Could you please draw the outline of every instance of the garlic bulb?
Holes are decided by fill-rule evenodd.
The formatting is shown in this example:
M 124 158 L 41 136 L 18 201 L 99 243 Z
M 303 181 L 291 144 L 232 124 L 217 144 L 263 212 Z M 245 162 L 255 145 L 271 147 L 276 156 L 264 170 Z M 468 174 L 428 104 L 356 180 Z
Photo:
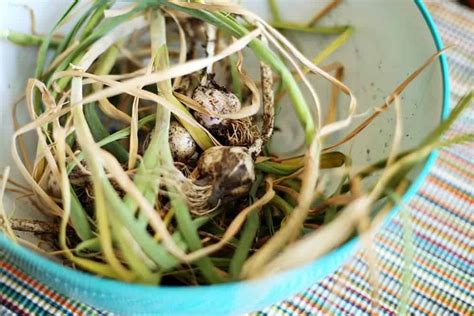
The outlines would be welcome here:
M 50 173 L 50 174 L 48 177 L 47 184 L 47 188 L 51 195 L 58 198 L 62 196 L 60 182 L 58 181 L 59 179 L 52 174 L 54 173 Z
M 192 137 L 188 132 L 181 124 L 176 121 L 172 121 L 170 125 L 169 132 L 169 143 L 172 154 L 175 161 L 184 162 L 192 156 L 196 151 L 197 144 Z
M 246 147 L 234 147 L 216 146 L 208 149 L 201 155 L 197 163 L 197 180 L 194 182 L 200 185 L 212 185 L 212 192 L 208 200 L 208 205 L 212 207 L 216 206 L 220 201 L 223 202 L 229 201 L 239 197 L 245 196 L 249 191 L 253 182 L 255 181 L 255 171 L 254 162 Z
M 241 108 L 241 104 L 237 96 L 214 83 L 212 83 L 205 85 L 200 85 L 194 90 L 192 98 L 208 111 L 221 114 L 226 114 L 238 112 Z M 194 115 L 200 124 L 209 129 L 215 128 L 220 125 L 226 125 L 228 120 L 206 114 L 196 112 Z

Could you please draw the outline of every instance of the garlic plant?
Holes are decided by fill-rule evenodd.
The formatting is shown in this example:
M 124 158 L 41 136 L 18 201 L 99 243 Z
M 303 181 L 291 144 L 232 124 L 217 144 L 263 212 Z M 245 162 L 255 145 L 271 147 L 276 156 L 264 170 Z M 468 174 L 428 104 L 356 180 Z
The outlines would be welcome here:
M 369 216 L 374 203 L 382 199 L 387 190 L 392 190 L 410 169 L 433 149 L 451 142 L 438 140 L 440 134 L 472 99 L 472 93 L 462 103 L 451 119 L 419 148 L 403 154 L 393 151 L 388 159 L 360 172 L 351 171 L 350 157 L 333 149 L 354 137 L 396 100 L 403 90 L 438 54 L 432 57 L 403 82 L 371 116 L 335 144 L 324 147 L 326 137 L 351 125 L 357 104 L 356 98 L 345 84 L 316 65 L 347 40 L 353 30 L 348 26 L 318 28 L 308 24 L 296 29 L 340 34 L 337 40 L 319 53 L 314 64 L 266 21 L 237 5 L 199 2 L 137 0 L 125 8 L 115 8 L 113 1 L 94 0 L 84 12 L 74 2 L 46 37 L 8 32 L 7 39 L 22 45 L 40 45 L 35 75 L 27 84 L 25 98 L 31 121 L 17 129 L 13 136 L 12 154 L 19 171 L 27 183 L 27 187 L 10 180 L 17 192 L 28 191 L 39 210 L 50 218 L 50 222 L 11 220 L 0 210 L 2 228 L 16 242 L 15 229 L 54 234 L 57 241 L 51 245 L 76 267 L 98 275 L 130 282 L 153 284 L 208 284 L 256 277 L 305 263 L 348 239 L 357 222 L 353 210 L 362 218 Z M 278 99 L 287 94 L 305 136 L 305 155 L 287 158 L 277 157 L 268 145 L 273 133 Z M 322 76 L 349 99 L 347 116 L 331 119 L 323 125 L 318 93 L 306 78 L 308 72 Z M 321 169 L 344 168 L 338 189 L 327 196 L 320 178 Z M 259 61 L 260 79 L 252 78 L 245 70 L 242 51 L 247 47 Z M 359 182 L 383 166 L 387 167 L 376 187 L 366 194 L 362 190 Z M 22 139 L 30 131 L 39 136 L 35 160 L 29 161 Z M 61 37 L 56 36 L 72 14 L 79 16 L 72 28 Z M 310 98 L 304 98 L 302 87 L 310 92 Z M 214 72 L 225 74 L 219 83 Z M 471 135 L 454 141 L 473 140 Z M 340 239 L 325 238 L 340 233 Z M 329 111 L 336 114 L 334 101 Z M 308 251 L 309 244 L 319 251 Z

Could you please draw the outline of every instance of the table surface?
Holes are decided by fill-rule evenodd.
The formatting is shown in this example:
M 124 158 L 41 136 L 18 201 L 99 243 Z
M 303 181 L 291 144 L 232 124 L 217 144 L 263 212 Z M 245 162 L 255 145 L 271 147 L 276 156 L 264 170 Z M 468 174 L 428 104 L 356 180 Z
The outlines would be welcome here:
M 378 283 L 376 287 L 370 282 L 368 264 L 362 251 L 336 272 L 304 292 L 255 314 L 260 315 L 302 315 L 327 314 L 362 315 L 374 313 L 386 315 L 410 314 L 419 315 L 474 315 L 474 307 L 474 144 L 470 143 L 441 150 L 436 162 L 417 195 L 406 204 L 398 216 L 377 235 L 374 246 L 377 264 Z M 462 95 L 474 88 L 474 12 L 451 1 L 429 1 L 428 6 L 446 46 L 456 44 L 447 53 L 451 79 L 451 106 L 455 105 Z M 90 315 L 106 313 L 56 293 L 0 259 L 0 315 L 39 314 Z M 474 107 L 472 104 L 462 117 L 458 119 L 446 137 L 461 133 L 474 133 Z M 411 244 L 402 242 L 408 228 L 411 232 Z M 410 225 L 403 225 L 400 216 L 408 216 Z

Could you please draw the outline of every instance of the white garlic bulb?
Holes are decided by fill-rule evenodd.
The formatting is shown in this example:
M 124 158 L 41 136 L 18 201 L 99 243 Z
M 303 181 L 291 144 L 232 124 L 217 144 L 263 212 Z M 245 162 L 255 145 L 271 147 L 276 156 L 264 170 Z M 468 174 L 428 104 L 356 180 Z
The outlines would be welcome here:
M 248 152 L 247 148 L 243 147 L 236 147 L 216 146 L 208 149 L 201 155 L 197 163 L 197 169 L 198 177 L 196 182 L 202 185 L 212 185 L 212 193 L 207 203 L 212 207 L 216 206 L 220 202 L 229 201 L 239 197 L 245 196 L 249 191 L 253 182 L 255 181 L 255 171 L 254 162 L 251 156 Z
M 238 112 L 241 108 L 241 104 L 237 96 L 223 88 L 219 87 L 215 84 L 210 84 L 206 85 L 200 85 L 194 90 L 192 98 L 208 111 L 221 114 L 226 114 Z M 200 124 L 209 129 L 215 128 L 219 125 L 226 125 L 227 120 L 206 114 L 196 112 L 194 115 Z
M 195 141 L 189 133 L 180 123 L 176 121 L 172 121 L 170 125 L 169 134 L 169 143 L 171 152 L 175 161 L 184 162 L 192 156 L 196 151 L 197 146 Z

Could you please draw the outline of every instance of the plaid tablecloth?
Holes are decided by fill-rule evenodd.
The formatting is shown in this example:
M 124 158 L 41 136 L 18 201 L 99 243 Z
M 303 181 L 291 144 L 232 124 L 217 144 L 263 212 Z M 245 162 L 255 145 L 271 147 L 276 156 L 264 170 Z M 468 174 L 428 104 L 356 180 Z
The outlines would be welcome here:
M 375 247 L 377 260 L 378 282 L 378 291 L 374 293 L 370 282 L 368 265 L 362 252 L 335 273 L 301 294 L 257 313 L 263 315 L 304 315 L 325 314 L 362 315 L 374 313 L 385 315 L 407 314 L 420 315 L 474 315 L 474 143 L 442 150 L 432 170 L 417 194 L 391 223 L 378 236 Z M 447 53 L 451 78 L 451 105 L 456 104 L 459 98 L 474 87 L 474 12 L 449 1 L 443 0 L 429 3 L 429 8 L 446 45 L 453 44 L 458 45 Z M 0 261 L 0 315 L 35 314 L 85 315 L 108 314 L 71 299 L 57 294 L 5 262 Z M 451 135 L 461 133 L 474 133 L 474 106 L 471 106 L 450 131 Z M 404 236 L 400 216 L 409 216 L 411 224 L 411 249 L 404 249 Z M 402 274 L 409 277 L 410 291 L 404 291 Z M 407 263 L 405 252 L 410 251 L 413 255 Z

